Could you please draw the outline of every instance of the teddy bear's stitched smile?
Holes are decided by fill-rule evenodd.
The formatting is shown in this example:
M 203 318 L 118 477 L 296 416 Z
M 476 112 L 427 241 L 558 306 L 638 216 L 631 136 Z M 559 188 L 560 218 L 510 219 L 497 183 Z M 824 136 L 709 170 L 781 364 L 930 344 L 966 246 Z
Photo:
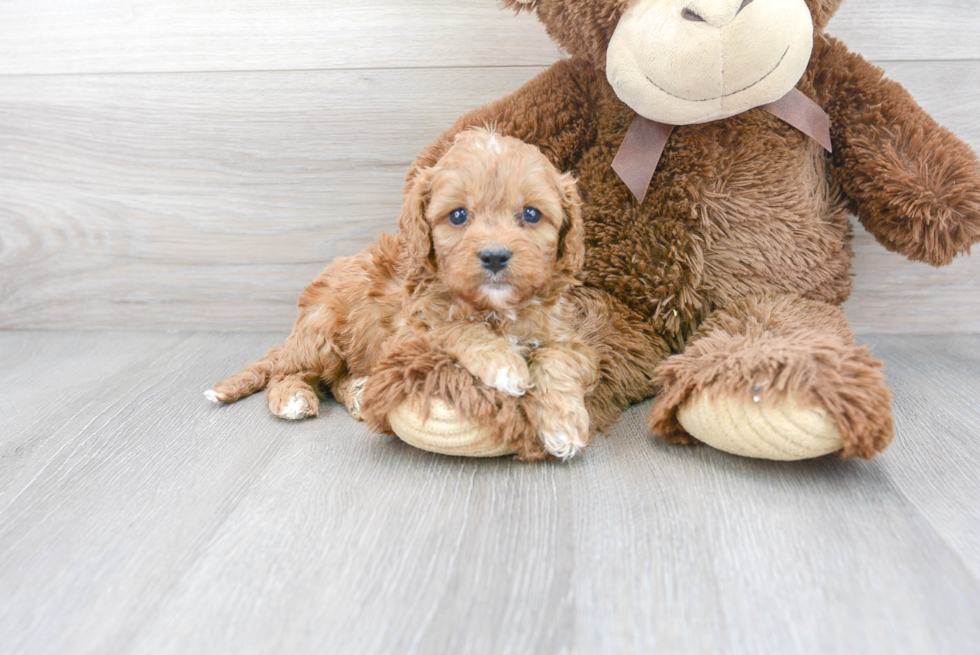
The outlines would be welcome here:
M 749 85 L 730 93 L 705 99 L 695 99 L 683 97 L 673 93 L 665 89 L 652 80 L 649 76 L 643 76 L 654 86 L 668 95 L 689 102 L 707 102 L 724 98 L 730 97 L 750 89 L 762 82 L 776 71 L 782 63 L 791 48 L 789 45 L 773 68 L 763 76 Z

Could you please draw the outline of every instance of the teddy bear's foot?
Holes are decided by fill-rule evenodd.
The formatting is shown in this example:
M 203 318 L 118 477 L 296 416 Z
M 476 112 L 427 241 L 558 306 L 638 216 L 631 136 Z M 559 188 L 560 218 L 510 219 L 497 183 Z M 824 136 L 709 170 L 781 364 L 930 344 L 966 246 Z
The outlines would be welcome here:
M 457 456 L 486 457 L 514 454 L 523 459 L 533 460 L 545 458 L 547 454 L 528 423 L 520 398 L 485 386 L 447 354 L 433 349 L 425 338 L 400 344 L 379 361 L 365 384 L 361 399 L 361 409 L 364 420 L 375 430 L 392 433 L 411 445 L 427 451 Z
M 517 454 L 517 445 L 495 439 L 491 427 L 461 418 L 454 408 L 439 399 L 432 399 L 429 404 L 428 417 L 413 399 L 406 399 L 388 414 L 388 421 L 395 434 L 406 443 L 426 451 L 449 455 L 472 457 L 492 457 Z
M 752 399 L 730 395 L 713 396 L 708 393 L 700 393 L 691 398 L 677 409 L 677 421 L 693 437 L 717 449 L 740 456 L 785 461 L 814 458 L 839 451 L 844 447 L 836 422 L 821 407 L 808 407 L 796 397 L 784 397 L 772 403 L 763 404 Z
M 652 431 L 677 444 L 700 440 L 721 450 L 744 456 L 782 460 L 805 459 L 837 452 L 847 457 L 871 458 L 886 447 L 894 436 L 890 393 L 884 383 L 877 360 L 856 343 L 840 308 L 791 295 L 743 299 L 724 309 L 714 311 L 688 343 L 684 351 L 665 360 L 658 368 L 654 379 L 660 391 L 648 417 Z

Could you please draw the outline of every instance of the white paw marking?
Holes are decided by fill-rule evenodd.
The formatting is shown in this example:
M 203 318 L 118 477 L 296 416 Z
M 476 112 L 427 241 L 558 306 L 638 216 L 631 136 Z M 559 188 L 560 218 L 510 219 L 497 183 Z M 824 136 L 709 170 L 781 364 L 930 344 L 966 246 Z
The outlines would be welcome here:
M 357 379 L 352 382 L 349 388 L 348 409 L 353 418 L 357 420 L 362 420 L 361 400 L 364 388 L 369 377 L 365 376 Z
M 298 420 L 313 416 L 308 404 L 301 394 L 297 393 L 291 399 L 288 405 L 278 414 L 282 418 L 290 420 Z
M 581 451 L 585 445 L 578 440 L 573 440 L 565 430 L 557 430 L 555 431 L 542 431 L 540 435 L 546 450 L 554 456 L 564 461 L 573 457 Z
M 523 396 L 528 388 L 527 376 L 521 374 L 519 370 L 512 367 L 504 367 L 495 372 L 493 380 L 488 382 L 489 386 L 513 396 Z
M 204 391 L 204 395 L 207 400 L 213 403 L 218 403 L 222 402 L 222 398 L 218 396 L 218 394 L 212 389 Z

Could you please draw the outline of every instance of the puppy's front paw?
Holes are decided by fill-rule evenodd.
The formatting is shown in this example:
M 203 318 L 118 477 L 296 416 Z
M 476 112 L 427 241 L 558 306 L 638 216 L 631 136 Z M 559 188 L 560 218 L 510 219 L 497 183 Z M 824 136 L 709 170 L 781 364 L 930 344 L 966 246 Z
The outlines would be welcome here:
M 496 370 L 493 381 L 486 381 L 490 386 L 502 392 L 515 396 L 523 396 L 530 387 L 530 376 L 526 364 L 522 362 L 522 367 L 504 367 Z
M 514 396 L 523 396 L 531 386 L 531 377 L 526 361 L 521 357 L 512 353 L 489 356 L 478 364 L 467 368 L 486 385 L 504 393 Z
M 571 436 L 565 430 L 558 430 L 556 431 L 543 431 L 539 433 L 546 451 L 555 457 L 564 461 L 574 457 L 586 444 Z
M 577 398 L 561 398 L 559 403 L 538 405 L 538 434 L 546 451 L 558 459 L 567 460 L 575 456 L 589 443 L 589 416 L 584 404 Z

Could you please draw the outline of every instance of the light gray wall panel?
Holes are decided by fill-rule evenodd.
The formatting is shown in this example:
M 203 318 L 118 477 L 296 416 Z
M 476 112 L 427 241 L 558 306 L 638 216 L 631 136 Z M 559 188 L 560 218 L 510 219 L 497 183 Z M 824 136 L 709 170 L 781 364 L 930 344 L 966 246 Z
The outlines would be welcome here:
M 538 68 L 498 68 L 204 74 L 157 74 L 0 78 L 0 326 L 8 328 L 133 327 L 137 328 L 288 329 L 300 290 L 335 256 L 355 253 L 380 231 L 395 229 L 403 174 L 418 150 L 467 109 L 506 94 L 537 73 Z M 964 257 L 946 269 L 933 269 L 884 251 L 858 228 L 855 294 L 847 309 L 858 331 L 980 331 L 980 259 Z M 973 62 L 887 64 L 888 73 L 906 83 L 926 108 L 977 148 L 980 144 L 980 64 Z M 432 89 L 452 89 L 434 103 Z
M 555 60 L 558 51 L 534 17 L 500 10 L 495 0 L 216 0 L 205 2 L 186 0 L 7 0 L 0 4 L 0 74 L 55 74 L 60 73 L 278 70 L 394 67 L 546 65 Z M 868 57 L 879 60 L 980 59 L 980 5 L 973 0 L 847 0 L 828 30 Z
M 535 20 L 499 11 L 490 0 L 286 3 L 255 0 L 217 3 L 38 0 L 0 3 L 0 328 L 134 328 L 287 329 L 299 291 L 333 257 L 358 251 L 380 231 L 394 229 L 403 174 L 416 152 L 464 111 L 519 87 L 558 55 Z M 927 109 L 975 147 L 980 146 L 980 63 L 955 58 L 978 59 L 980 24 L 980 5 L 962 0 L 923 3 L 849 0 L 831 28 L 865 54 L 882 60 L 936 58 L 944 61 L 884 61 L 888 74 L 905 83 Z M 979 262 L 966 257 L 939 271 L 885 252 L 858 228 L 855 294 L 847 309 L 858 331 L 980 331 Z M 213 69 L 231 72 L 77 74 L 87 71 L 195 71 Z

